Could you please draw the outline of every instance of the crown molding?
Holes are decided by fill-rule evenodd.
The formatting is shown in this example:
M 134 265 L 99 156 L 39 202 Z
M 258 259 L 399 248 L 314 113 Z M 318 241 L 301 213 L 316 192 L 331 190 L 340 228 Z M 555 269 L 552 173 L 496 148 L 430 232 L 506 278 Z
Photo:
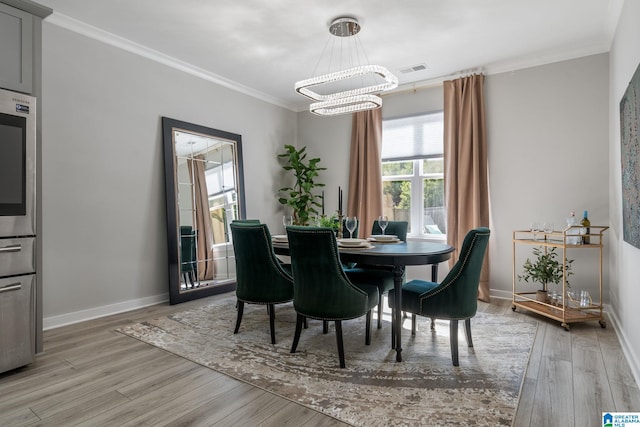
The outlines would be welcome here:
M 481 73 L 485 75 L 491 75 L 517 71 L 550 64 L 609 52 L 609 46 L 602 44 L 587 47 L 583 49 L 575 49 L 570 51 L 558 52 L 507 60 L 488 64 L 432 78 L 399 85 L 396 89 L 386 92 L 380 95 L 383 97 L 400 93 L 413 92 L 424 89 L 440 86 L 446 81 L 456 79 L 472 73 Z
M 0 2 L 24 11 L 43 19 L 50 15 L 53 11 L 52 9 L 45 6 L 39 4 L 30 0 L 3 0 Z
M 280 99 L 243 85 L 239 83 L 208 71 L 155 50 L 122 37 L 98 28 L 60 13 L 55 12 L 44 21 L 84 36 L 118 48 L 162 64 L 229 89 L 295 112 L 296 107 Z

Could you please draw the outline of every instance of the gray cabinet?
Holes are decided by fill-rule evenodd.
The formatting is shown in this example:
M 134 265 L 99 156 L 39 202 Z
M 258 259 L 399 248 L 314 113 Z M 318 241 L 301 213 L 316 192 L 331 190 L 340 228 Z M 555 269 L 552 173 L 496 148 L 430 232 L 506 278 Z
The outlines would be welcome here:
M 32 363 L 35 356 L 35 275 L 31 274 L 8 278 L 0 279 L 0 310 L 3 322 L 7 322 L 0 330 L 0 372 L 6 371 Z
M 0 87 L 25 93 L 33 93 L 33 16 L 29 13 L 4 4 L 0 2 Z

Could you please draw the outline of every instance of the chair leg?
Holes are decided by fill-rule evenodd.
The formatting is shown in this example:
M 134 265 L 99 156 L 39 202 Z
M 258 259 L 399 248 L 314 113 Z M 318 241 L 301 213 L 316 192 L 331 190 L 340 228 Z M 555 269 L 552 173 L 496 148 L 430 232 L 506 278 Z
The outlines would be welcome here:
M 383 296 L 381 293 L 379 296 L 378 311 L 377 328 L 380 329 L 382 328 L 382 322 L 383 302 Z
M 344 355 L 343 337 L 342 333 L 341 320 L 336 320 L 335 323 L 336 335 L 338 351 L 339 358 L 340 368 L 344 368 L 346 367 Z
M 372 312 L 373 311 L 369 310 L 366 315 L 366 326 L 365 343 L 366 345 L 370 345 L 371 341 L 371 328 Z
M 271 343 L 274 344 L 276 343 L 275 336 L 275 314 L 274 305 L 272 304 L 267 304 L 267 309 L 269 316 L 270 331 L 271 337 Z
M 240 300 L 237 300 L 237 319 L 234 331 L 234 335 L 238 333 L 242 318 L 243 314 L 244 302 Z
M 431 320 L 431 325 L 430 327 L 432 331 L 435 331 L 435 318 L 432 317 Z
M 296 326 L 295 331 L 294 337 L 292 345 L 290 352 L 295 354 L 299 340 L 301 334 L 302 326 L 306 318 L 300 314 L 297 314 Z
M 465 319 L 465 330 L 468 347 L 473 347 L 473 344 L 471 330 L 470 319 Z
M 458 349 L 458 320 L 450 320 L 450 343 L 451 351 L 453 366 L 459 366 Z
M 304 329 L 308 329 L 308 321 L 306 317 L 305 316 L 303 325 Z
M 416 323 L 417 318 L 416 314 L 412 314 L 411 321 L 412 319 L 411 335 L 414 336 L 416 335 Z
M 327 334 L 328 332 L 328 321 L 324 320 L 323 321 L 323 334 Z

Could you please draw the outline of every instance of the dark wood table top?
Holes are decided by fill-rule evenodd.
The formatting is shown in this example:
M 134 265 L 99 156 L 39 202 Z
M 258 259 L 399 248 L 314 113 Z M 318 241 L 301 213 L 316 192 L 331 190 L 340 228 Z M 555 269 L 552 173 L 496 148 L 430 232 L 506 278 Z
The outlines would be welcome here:
M 340 256 L 343 261 L 363 263 L 374 265 L 392 265 L 397 266 L 416 265 L 437 264 L 450 258 L 454 248 L 448 244 L 422 241 L 409 241 L 397 243 L 373 243 L 373 247 L 369 248 L 351 248 L 339 247 Z M 288 245 L 284 243 L 273 242 L 274 253 L 281 255 L 289 255 L 289 250 Z

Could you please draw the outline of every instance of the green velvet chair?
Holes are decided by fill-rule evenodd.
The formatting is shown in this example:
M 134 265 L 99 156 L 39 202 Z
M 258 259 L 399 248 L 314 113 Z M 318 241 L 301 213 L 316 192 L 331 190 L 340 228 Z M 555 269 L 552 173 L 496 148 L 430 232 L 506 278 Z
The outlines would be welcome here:
M 448 320 L 450 321 L 450 343 L 453 366 L 459 366 L 458 353 L 458 320 L 465 320 L 466 341 L 469 347 L 473 347 L 470 319 L 476 314 L 478 290 L 481 270 L 490 234 L 490 230 L 486 226 L 470 230 L 464 238 L 458 261 L 440 284 L 428 281 L 414 280 L 404 284 L 402 288 L 402 311 L 413 313 L 412 320 L 412 335 L 415 335 L 415 329 L 416 315 Z M 395 311 L 394 302 L 394 290 L 390 290 L 388 299 L 390 307 Z
M 392 267 L 359 265 L 350 265 L 345 270 L 349 278 L 357 282 L 363 281 L 367 282 L 374 283 L 378 286 L 379 295 L 377 328 L 382 329 L 383 294 L 394 288 L 394 281 Z M 388 225 L 385 230 L 385 235 L 395 235 L 402 241 L 406 241 L 408 226 L 408 221 L 389 221 Z M 383 234 L 377 220 L 373 223 L 371 235 L 376 235 Z
M 244 303 L 266 305 L 269 319 L 271 338 L 271 343 L 275 345 L 275 314 L 274 305 L 292 301 L 294 292 L 293 279 L 276 257 L 273 251 L 271 236 L 266 225 L 258 223 L 236 223 L 232 222 L 230 226 L 232 234 L 236 266 L 236 273 L 237 319 L 234 334 L 238 333 L 243 315 Z
M 366 315 L 366 329 L 365 344 L 370 344 L 371 309 L 378 303 L 378 288 L 372 284 L 360 283 L 356 285 L 347 278 L 341 264 L 334 232 L 331 228 L 288 226 L 287 230 L 294 281 L 294 307 L 297 313 L 296 328 L 291 353 L 296 351 L 304 322 L 308 318 L 335 322 L 336 335 L 340 367 L 344 369 L 345 363 L 342 330 L 342 321 Z
M 191 226 L 180 226 L 180 268 L 184 283 L 185 283 L 185 288 L 193 288 L 199 286 L 199 281 L 197 277 L 196 233 Z

